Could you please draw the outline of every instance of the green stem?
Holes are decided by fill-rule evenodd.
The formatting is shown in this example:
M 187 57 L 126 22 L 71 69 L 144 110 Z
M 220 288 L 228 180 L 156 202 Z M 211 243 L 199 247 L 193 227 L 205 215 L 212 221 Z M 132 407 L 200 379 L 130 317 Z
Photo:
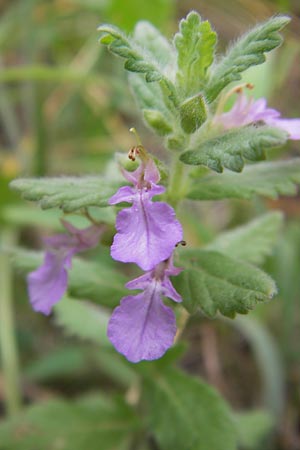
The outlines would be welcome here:
M 5 394 L 6 408 L 9 415 L 17 413 L 21 405 L 21 399 L 18 354 L 14 329 L 13 299 L 12 290 L 12 269 L 10 263 L 9 256 L 2 252 L 0 255 L 0 283 L 1 287 L 0 306 L 0 344 L 2 364 L 2 369 L 4 377 Z M 1 233 L 0 238 L 2 243 L 5 243 L 5 246 L 13 246 L 15 239 L 15 233 L 5 228 Z
M 177 152 L 174 156 L 170 180 L 166 195 L 167 202 L 171 204 L 176 210 L 178 204 L 182 199 L 184 195 L 184 184 L 185 166 L 178 158 Z

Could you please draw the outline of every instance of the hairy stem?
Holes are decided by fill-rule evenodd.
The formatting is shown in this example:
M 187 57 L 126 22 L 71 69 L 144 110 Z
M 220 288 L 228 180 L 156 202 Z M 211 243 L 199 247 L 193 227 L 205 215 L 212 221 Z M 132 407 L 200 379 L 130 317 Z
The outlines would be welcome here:
M 170 177 L 170 180 L 166 195 L 167 202 L 171 204 L 175 209 L 184 196 L 184 190 L 185 182 L 184 184 L 185 172 L 185 165 L 178 159 L 178 155 L 176 153 L 173 158 L 172 169 Z

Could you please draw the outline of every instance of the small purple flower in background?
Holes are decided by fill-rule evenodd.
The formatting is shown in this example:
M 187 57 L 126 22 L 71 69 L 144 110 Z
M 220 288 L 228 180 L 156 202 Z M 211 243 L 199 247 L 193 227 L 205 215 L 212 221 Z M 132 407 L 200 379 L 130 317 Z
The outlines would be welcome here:
M 134 296 L 130 295 L 123 298 L 120 304 L 114 311 L 110 319 L 108 327 L 108 337 L 118 352 L 122 353 L 129 361 L 136 363 L 142 360 L 152 360 L 160 358 L 173 343 L 176 332 L 176 322 L 175 315 L 172 309 L 164 305 L 162 300 L 162 296 L 166 296 L 176 302 L 181 302 L 182 298 L 174 288 L 169 278 L 172 275 L 178 275 L 182 269 L 173 267 L 172 256 L 168 260 L 160 263 L 152 270 L 126 284 L 127 289 L 140 289 L 144 291 Z
M 111 256 L 116 260 L 126 263 L 135 263 L 144 270 L 152 270 L 156 265 L 170 257 L 177 242 L 182 240 L 183 233 L 181 225 L 176 218 L 173 208 L 164 202 L 152 202 L 152 197 L 163 193 L 165 188 L 156 184 L 160 178 L 159 172 L 153 161 L 147 155 L 145 151 L 142 147 L 137 147 L 131 150 L 130 158 L 134 160 L 134 150 L 141 158 L 141 163 L 137 170 L 133 172 L 128 172 L 123 169 L 123 174 L 126 179 L 135 185 L 134 187 L 126 186 L 119 189 L 116 194 L 110 198 L 109 204 L 113 205 L 123 202 L 132 203 L 132 207 L 123 209 L 118 213 L 116 224 L 117 233 L 114 238 L 113 244 L 111 248 Z
M 225 130 L 231 129 L 231 128 L 244 126 L 253 123 L 261 121 L 268 125 L 280 128 L 287 132 L 289 136 L 289 139 L 296 140 L 300 140 L 300 119 L 296 118 L 286 119 L 282 119 L 279 111 L 267 107 L 267 102 L 265 98 L 261 98 L 257 100 L 247 97 L 242 91 L 242 89 L 237 88 L 236 92 L 238 96 L 237 100 L 230 111 L 216 115 L 213 120 L 215 124 L 221 124 Z
M 68 269 L 70 269 L 72 264 L 72 257 L 77 253 L 97 246 L 100 236 L 104 230 L 102 226 L 93 225 L 85 229 L 78 229 L 69 223 L 62 220 L 62 222 L 69 234 L 60 234 L 44 239 L 46 246 L 46 251 L 43 264 L 36 270 L 28 274 L 27 278 L 29 295 L 31 304 L 34 310 L 49 315 L 54 304 L 58 302 L 63 296 L 67 288 L 68 280 Z

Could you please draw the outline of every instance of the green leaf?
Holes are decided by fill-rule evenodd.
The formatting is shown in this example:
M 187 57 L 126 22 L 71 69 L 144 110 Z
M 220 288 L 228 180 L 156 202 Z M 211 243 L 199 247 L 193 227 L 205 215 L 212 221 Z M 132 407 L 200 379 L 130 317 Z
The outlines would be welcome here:
M 1 212 L 1 216 L 7 225 L 18 227 L 24 227 L 29 226 L 49 228 L 53 230 L 61 232 L 65 230 L 60 220 L 62 216 L 61 211 L 57 209 L 43 210 L 38 209 L 35 205 L 21 203 L 23 204 L 12 205 L 6 206 Z M 111 208 L 107 208 L 89 207 L 89 212 L 96 221 L 114 225 L 115 221 L 115 211 Z M 67 215 L 67 220 L 77 227 L 82 228 L 89 226 L 90 222 L 85 216 L 77 214 Z
M 77 298 L 86 298 L 105 306 L 116 307 L 119 303 L 121 298 L 128 293 L 124 286 L 128 279 L 122 274 L 114 269 L 103 264 L 94 263 L 75 258 L 73 261 L 73 266 L 70 272 L 70 277 L 69 290 L 71 295 Z
M 229 231 L 221 233 L 215 240 L 206 247 L 209 250 L 215 250 L 217 251 L 238 259 L 242 259 L 253 264 L 262 264 L 266 256 L 270 255 L 274 246 L 278 242 L 279 235 L 283 222 L 283 215 L 280 211 L 267 213 L 245 225 L 241 226 Z
M 47 209 L 57 207 L 66 212 L 72 212 L 90 206 L 108 206 L 108 200 L 115 192 L 119 186 L 115 183 L 110 183 L 102 177 L 87 176 L 87 177 L 36 178 L 22 178 L 14 180 L 10 184 L 11 188 L 21 193 L 25 200 L 38 201 L 42 209 Z
M 249 412 L 240 412 L 235 414 L 234 417 L 236 421 L 236 428 L 238 432 L 238 441 L 240 445 L 243 450 L 257 450 L 265 437 L 271 432 L 274 427 L 274 419 L 268 411 L 260 410 L 256 410 Z
M 255 127 L 254 125 L 240 128 L 233 129 L 214 138 L 201 142 L 193 148 L 181 154 L 180 159 L 183 162 L 190 165 L 204 165 L 217 172 L 222 172 L 224 167 L 235 172 L 242 172 L 244 165 L 244 159 L 255 161 L 265 159 L 264 150 L 283 145 L 287 139 L 287 133 L 280 129 L 267 126 Z
M 217 252 L 205 250 L 193 249 L 188 250 L 182 250 L 178 264 L 185 268 L 178 277 L 174 278 L 174 284 L 176 288 L 182 296 L 183 300 L 183 305 L 189 312 L 195 313 L 199 307 L 205 315 L 213 318 L 219 310 L 224 315 L 233 318 L 236 313 L 245 314 L 250 310 L 254 308 L 258 302 L 264 302 L 270 300 L 276 292 L 276 287 L 274 282 L 269 276 L 259 269 L 241 260 L 237 260 Z
M 132 72 L 144 73 L 147 82 L 159 81 L 163 79 L 164 77 L 158 65 L 154 63 L 147 51 L 141 48 L 132 40 L 126 37 L 118 28 L 108 24 L 103 24 L 97 29 L 101 32 L 100 42 L 108 46 L 108 48 L 112 53 L 126 59 L 125 60 L 125 69 Z
M 138 106 L 143 110 L 147 110 L 148 109 L 153 110 L 157 110 L 161 112 L 168 117 L 169 113 L 165 105 L 160 86 L 156 83 L 147 83 L 142 74 L 130 73 L 128 78 L 131 89 L 133 93 Z
M 147 124 L 156 131 L 158 135 L 163 136 L 170 134 L 172 132 L 172 128 L 171 126 L 165 118 L 165 116 L 160 112 L 161 111 L 145 109 L 147 110 L 143 110 L 143 112 L 144 118 Z
M 0 426 L 0 435 L 1 449 L 10 450 L 81 450 L 85 449 L 94 450 L 125 450 L 133 437 L 132 435 L 139 427 L 139 422 L 131 408 L 121 401 L 112 400 L 97 394 L 77 401 L 51 400 L 28 408 L 21 414 L 10 420 L 3 422 Z
M 286 16 L 276 16 L 258 25 L 240 38 L 228 51 L 212 68 L 210 77 L 206 89 L 206 98 L 211 103 L 225 87 L 230 83 L 241 79 L 241 73 L 252 66 L 260 64 L 265 61 L 265 54 L 279 46 L 282 42 L 282 38 L 279 32 L 283 27 L 289 23 L 290 18 Z
M 82 375 L 87 367 L 90 355 L 86 350 L 86 346 L 79 346 L 77 343 L 72 346 L 62 346 L 60 342 L 58 347 L 53 350 L 39 354 L 35 360 L 32 360 L 23 367 L 23 372 L 26 378 L 38 383 L 65 377 L 65 378 L 74 377 L 74 373 Z M 95 351 L 100 352 L 97 347 Z
M 140 73 L 144 74 L 146 83 L 150 83 L 155 81 L 159 82 L 162 94 L 160 97 L 162 97 L 167 110 L 175 110 L 178 104 L 178 101 L 175 87 L 169 78 L 164 75 L 165 63 L 161 68 L 161 61 L 156 59 L 154 56 L 154 46 L 149 46 L 151 50 L 147 50 L 147 46 L 142 46 L 133 39 L 128 38 L 117 28 L 113 26 L 104 24 L 98 28 L 102 35 L 100 38 L 100 42 L 108 46 L 108 49 L 115 54 L 126 59 L 124 68 L 130 72 Z M 160 108 L 152 108 L 156 110 Z
M 156 376 L 151 376 L 145 383 L 145 391 L 149 414 L 150 428 L 158 442 L 160 450 L 205 450 L 209 449 L 218 450 L 236 450 L 236 437 L 235 426 L 232 420 L 230 410 L 220 395 L 211 387 L 200 380 L 189 376 L 177 370 L 169 368 L 162 371 L 157 371 Z
M 69 276 L 68 291 L 72 297 L 79 298 L 88 299 L 105 306 L 114 307 L 118 304 L 120 300 L 128 291 L 124 288 L 127 278 L 111 266 L 94 262 L 90 262 L 77 258 L 73 258 L 72 267 L 69 271 Z M 21 271 L 27 273 L 34 270 L 42 264 L 43 256 L 40 252 L 32 252 L 18 249 L 9 251 L 12 256 L 12 261 L 15 267 Z
M 65 297 L 54 306 L 55 318 L 55 323 L 63 328 L 66 334 L 73 336 L 74 335 L 79 338 L 93 342 L 99 345 L 111 347 L 111 344 L 107 337 L 106 331 L 110 315 L 109 312 L 94 304 L 84 301 L 76 300 Z
M 136 25 L 134 32 L 134 39 L 139 45 L 148 50 L 148 51 L 159 64 L 163 68 L 169 65 L 173 66 L 176 62 L 176 55 L 173 46 L 171 46 L 169 42 L 152 24 L 146 21 L 139 21 Z
M 178 62 L 177 82 L 180 89 L 183 89 L 184 96 L 189 96 L 197 93 L 202 89 L 205 84 L 207 70 L 213 62 L 215 46 L 217 38 L 216 34 L 212 29 L 209 21 L 202 21 L 198 13 L 192 11 L 187 15 L 186 19 L 182 19 L 180 23 L 180 32 L 175 35 L 174 40 L 174 44 L 178 53 Z
M 198 180 L 194 180 L 191 185 L 187 197 L 194 200 L 213 200 L 229 198 L 240 198 L 249 199 L 256 195 L 262 195 L 270 198 L 275 199 L 280 195 L 296 195 L 297 191 L 297 184 L 300 184 L 300 158 L 296 158 L 289 161 L 265 162 L 246 166 L 241 174 L 231 173 L 228 172 L 221 175 L 208 175 Z

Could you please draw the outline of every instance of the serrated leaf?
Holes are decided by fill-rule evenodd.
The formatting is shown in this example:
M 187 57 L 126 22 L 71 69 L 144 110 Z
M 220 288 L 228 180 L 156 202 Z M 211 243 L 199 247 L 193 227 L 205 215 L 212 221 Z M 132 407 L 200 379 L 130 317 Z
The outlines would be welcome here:
M 106 331 L 110 315 L 109 312 L 98 306 L 87 301 L 81 301 L 65 297 L 54 306 L 55 318 L 55 323 L 63 328 L 65 333 L 69 335 L 78 337 L 82 339 L 90 341 L 102 346 L 106 346 L 111 347 L 111 344 L 107 337 Z
M 245 314 L 250 310 L 254 308 L 258 302 L 264 302 L 270 300 L 277 291 L 274 281 L 269 276 L 259 269 L 241 260 L 237 260 L 217 252 L 205 250 L 192 249 L 182 251 L 180 257 L 179 263 L 184 269 L 181 274 L 174 279 L 174 284 L 184 300 L 183 305 L 189 312 L 195 313 L 199 307 L 205 315 L 210 317 L 214 317 L 218 311 L 224 315 L 233 318 L 236 313 Z
M 278 239 L 283 222 L 283 214 L 277 211 L 264 214 L 264 215 L 246 224 L 229 231 L 221 233 L 215 240 L 206 247 L 206 249 L 217 251 L 238 259 L 242 259 L 253 264 L 260 264 L 264 262 L 265 257 L 271 254 L 272 250 Z
M 178 101 L 175 87 L 170 78 L 166 77 L 166 72 L 169 71 L 166 67 L 166 61 L 163 60 L 166 52 L 165 41 L 163 46 L 162 52 L 158 53 L 158 45 L 164 38 L 160 35 L 156 35 L 155 43 L 152 35 L 156 33 L 154 26 L 151 29 L 152 42 L 145 44 L 147 33 L 142 35 L 142 42 L 126 37 L 118 28 L 104 24 L 97 29 L 103 34 L 99 41 L 106 44 L 111 52 L 121 57 L 125 58 L 125 69 L 134 73 L 143 73 L 145 83 L 159 82 L 160 87 L 159 102 L 162 98 L 164 105 L 163 109 L 158 108 L 153 105 L 149 105 L 151 109 L 156 109 L 161 112 L 175 110 L 178 105 Z M 137 81 L 133 76 L 132 82 L 139 83 L 139 92 L 151 99 L 153 92 L 151 89 L 144 89 L 142 80 Z M 173 53 L 171 50 L 168 60 Z M 143 22 L 141 22 L 141 28 L 143 28 Z M 142 98 L 142 103 L 145 101 Z M 150 95 L 146 92 L 149 91 Z M 145 94 L 142 92 L 145 90 Z
M 204 165 L 217 172 L 222 172 L 224 167 L 235 172 L 242 172 L 244 165 L 244 159 L 255 161 L 265 159 L 265 155 L 264 151 L 268 149 L 283 145 L 287 139 L 287 133 L 280 129 L 267 126 L 256 127 L 254 126 L 247 126 L 245 127 L 233 129 L 214 138 L 202 142 L 198 144 L 194 144 L 194 148 L 187 151 L 181 154 L 180 160 L 186 164 L 193 165 Z
M 289 23 L 290 18 L 286 16 L 276 16 L 263 23 L 259 24 L 244 35 L 234 44 L 230 47 L 227 53 L 211 69 L 211 74 L 205 91 L 207 100 L 211 102 L 215 99 L 225 86 L 226 87 L 230 82 L 241 80 L 241 73 L 252 66 L 260 64 L 265 61 L 265 54 L 279 46 L 282 42 L 282 38 L 279 32 L 283 27 Z
M 178 85 L 183 91 L 184 96 L 189 96 L 198 93 L 203 87 L 205 83 L 207 70 L 213 62 L 215 47 L 217 39 L 217 35 L 212 29 L 209 21 L 202 21 L 200 15 L 193 10 L 187 15 L 186 19 L 182 19 L 180 23 L 180 32 L 175 35 L 174 40 L 174 44 L 178 53 L 177 66 L 178 64 L 177 81 Z
M 235 426 L 229 409 L 222 397 L 211 387 L 202 381 L 185 374 L 178 370 L 169 368 L 162 371 L 158 371 L 155 376 L 149 377 L 145 384 L 146 401 L 149 409 L 150 428 L 158 442 L 160 450 L 205 450 L 209 449 L 218 450 L 236 450 L 236 437 Z
M 42 209 L 47 209 L 57 207 L 66 212 L 72 212 L 90 206 L 99 206 L 101 207 L 108 206 L 108 200 L 116 191 L 119 186 L 115 183 L 111 183 L 100 177 L 89 176 L 87 177 L 71 177 L 49 178 L 22 178 L 14 180 L 10 184 L 11 188 L 21 193 L 25 200 L 38 201 Z
M 118 28 L 108 24 L 103 24 L 97 29 L 101 32 L 100 42 L 108 46 L 108 49 L 113 53 L 125 59 L 125 68 L 129 71 L 145 74 L 146 82 L 160 81 L 165 76 L 162 74 L 158 64 L 155 64 L 146 50 L 136 44 L 133 40 L 129 38 L 120 30 Z
M 0 435 L 1 449 L 10 450 L 81 450 L 85 449 L 94 450 L 126 450 L 133 434 L 139 427 L 139 422 L 132 409 L 120 400 L 115 401 L 98 394 L 76 401 L 52 400 L 27 408 L 24 412 L 10 420 L 3 422 L 0 426 Z
M 72 267 L 69 271 L 69 277 L 68 290 L 71 296 L 77 298 L 88 299 L 105 306 L 114 307 L 118 304 L 120 300 L 128 291 L 124 288 L 124 284 L 128 281 L 126 277 L 112 267 L 107 265 L 94 262 L 90 262 L 79 258 L 73 258 Z M 22 272 L 27 273 L 34 270 L 42 264 L 43 258 L 43 254 L 39 252 L 34 252 L 17 249 L 11 252 L 13 265 Z
M 187 197 L 194 200 L 213 200 L 229 198 L 240 198 L 249 199 L 256 195 L 261 195 L 275 199 L 280 195 L 295 195 L 297 192 L 297 184 L 300 184 L 300 157 L 289 161 L 267 162 L 246 166 L 241 174 L 229 173 L 209 175 L 192 182 Z

